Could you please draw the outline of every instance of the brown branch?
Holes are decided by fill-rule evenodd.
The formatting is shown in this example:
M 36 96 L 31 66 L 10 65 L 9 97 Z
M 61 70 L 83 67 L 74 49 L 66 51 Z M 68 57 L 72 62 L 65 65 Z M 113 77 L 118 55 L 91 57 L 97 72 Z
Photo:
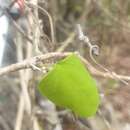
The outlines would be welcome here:
M 130 76 L 122 75 L 118 74 L 114 72 L 104 72 L 97 69 L 90 64 L 86 59 L 79 55 L 79 57 L 82 61 L 83 63 L 87 65 L 87 67 L 92 74 L 96 76 L 107 78 L 115 79 L 116 80 L 120 79 L 123 80 L 130 81 Z M 115 78 L 116 77 L 118 78 Z
M 43 62 L 51 58 L 62 58 L 71 54 L 73 53 L 68 52 L 64 53 L 56 52 L 57 53 L 53 52 L 55 53 L 48 53 L 43 55 L 39 55 L 32 58 L 27 59 L 15 64 L 10 65 L 6 67 L 0 69 L 0 76 L 7 74 L 11 72 L 17 71 L 23 69 L 32 68 L 32 64 L 35 65 L 37 65 L 42 62 L 45 63 Z
M 21 62 L 14 64 L 8 66 L 0 69 L 0 76 L 7 74 L 11 72 L 18 71 L 22 69 L 25 69 L 32 68 L 32 64 L 35 65 L 37 65 L 42 62 L 42 63 L 46 63 L 46 61 L 52 58 L 56 59 L 59 58 L 63 58 L 73 53 L 69 52 L 63 52 L 65 53 L 59 52 L 51 52 L 53 53 L 48 53 L 43 55 L 39 55 L 29 59 L 27 59 Z M 98 70 L 91 65 L 86 59 L 79 55 L 80 59 L 84 62 L 91 73 L 97 76 L 108 78 L 110 78 L 115 79 L 111 73 L 107 72 L 105 72 Z M 115 77 L 119 77 L 120 79 L 130 81 L 130 76 L 120 75 L 115 73 L 113 74 L 117 76 Z

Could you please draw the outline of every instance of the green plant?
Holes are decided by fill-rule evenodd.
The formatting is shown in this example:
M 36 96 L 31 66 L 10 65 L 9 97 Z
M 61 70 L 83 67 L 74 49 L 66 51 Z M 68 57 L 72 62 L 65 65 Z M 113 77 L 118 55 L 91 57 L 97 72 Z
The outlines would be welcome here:
M 60 106 L 70 109 L 77 115 L 81 117 L 87 117 L 91 116 L 95 114 L 99 105 L 99 100 L 100 100 L 98 91 L 96 85 L 95 81 L 92 78 L 89 73 L 84 66 L 78 57 L 74 54 L 71 55 L 55 64 L 50 72 L 45 75 L 40 82 L 38 88 L 40 92 L 42 95 L 47 97 L 57 105 Z

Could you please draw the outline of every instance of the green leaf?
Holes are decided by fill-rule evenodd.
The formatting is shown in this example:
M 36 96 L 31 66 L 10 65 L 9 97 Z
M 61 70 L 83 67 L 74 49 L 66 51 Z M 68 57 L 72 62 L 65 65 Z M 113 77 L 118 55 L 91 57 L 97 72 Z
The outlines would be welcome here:
M 45 96 L 57 105 L 63 107 L 70 109 L 77 115 L 81 117 L 87 117 L 91 116 L 95 114 L 99 105 L 99 100 L 100 102 L 99 94 L 96 85 L 95 81 L 92 78 L 89 73 L 84 66 L 78 57 L 74 54 L 71 55 L 55 64 L 52 70 L 46 75 L 43 78 L 40 82 L 38 88 L 40 92 L 43 96 Z

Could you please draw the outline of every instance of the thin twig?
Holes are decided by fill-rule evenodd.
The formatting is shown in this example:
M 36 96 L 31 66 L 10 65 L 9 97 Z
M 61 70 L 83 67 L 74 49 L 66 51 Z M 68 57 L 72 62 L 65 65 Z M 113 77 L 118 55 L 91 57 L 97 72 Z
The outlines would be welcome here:
M 112 73 L 106 72 L 104 72 L 97 69 L 92 66 L 86 59 L 79 55 L 78 55 L 83 62 L 87 67 L 89 70 L 93 75 L 107 78 L 116 79 L 114 78 L 113 77 L 111 74 Z M 121 74 L 116 74 L 116 76 L 119 76 L 117 77 L 123 80 L 130 81 L 130 76 L 120 75 Z
M 24 76 L 23 78 L 24 70 L 23 70 L 19 71 L 19 73 L 20 85 L 22 89 L 20 96 L 19 97 L 18 111 L 17 112 L 15 125 L 14 130 L 21 130 L 22 127 L 22 123 L 24 115 L 25 105 L 27 102 L 25 102 L 26 100 L 26 94 L 27 96 L 26 92 L 27 94 L 26 89 L 26 85 L 25 80 Z M 20 43 L 15 45 L 18 45 L 16 46 L 17 48 L 17 59 L 19 62 L 23 60 L 23 48 L 22 44 L 23 45 L 22 43 L 22 39 L 19 33 L 18 32 L 16 42 Z
M 43 55 L 39 55 L 28 59 L 22 61 L 15 64 L 13 64 L 3 68 L 0 68 L 0 76 L 7 74 L 11 72 L 17 71 L 23 69 L 31 68 L 32 66 L 32 64 L 37 65 L 42 62 L 44 63 L 45 61 L 51 58 L 62 58 L 67 56 L 73 53 L 69 52 L 64 53 L 56 52 L 51 52 L 53 53 L 48 53 Z
M 42 13 L 46 14 L 49 20 L 51 31 L 51 38 L 53 45 L 55 43 L 55 39 L 54 28 L 53 21 L 51 15 L 43 8 L 41 6 L 32 4 L 33 3 L 26 2 L 27 5 L 34 8 L 38 8 L 41 12 Z
M 74 33 L 75 32 L 71 33 L 67 39 L 61 43 L 60 42 L 61 46 L 55 51 L 59 52 L 62 52 L 68 47 L 70 43 L 72 43 L 74 39 L 76 34 Z
M 91 59 L 97 66 L 98 67 L 104 71 L 105 71 L 104 74 L 107 73 L 108 74 L 109 72 L 109 76 L 110 74 L 112 78 L 120 81 L 126 85 L 128 85 L 127 81 L 124 80 L 126 79 L 119 78 L 121 77 L 116 74 L 116 73 L 109 70 L 99 63 L 98 62 L 94 57 L 93 55 L 99 55 L 99 47 L 96 45 L 91 44 L 91 43 L 87 35 L 84 35 L 83 31 L 79 23 L 77 26 L 77 28 L 79 39 L 80 40 L 86 44 L 89 48 L 90 57 Z
M 27 33 L 26 35 L 24 31 L 17 23 L 17 22 L 12 19 L 12 21 L 14 25 L 18 32 L 22 34 L 26 40 L 30 42 L 32 45 L 33 42 L 31 38 L 27 36 Z
M 18 71 L 22 69 L 27 69 L 32 68 L 32 64 L 37 65 L 41 63 L 45 63 L 48 60 L 52 58 L 53 58 L 53 60 L 57 58 L 63 58 L 73 53 L 71 52 L 63 52 L 65 53 L 57 52 L 51 52 L 53 53 L 49 53 L 42 55 L 40 55 L 27 59 L 15 64 L 10 65 L 6 67 L 0 69 L 0 76 L 8 74 L 12 72 Z M 80 58 L 85 64 L 92 74 L 97 75 L 95 76 L 99 76 L 107 78 L 112 78 L 113 80 L 113 75 L 112 77 L 111 73 L 107 72 L 103 72 L 98 70 L 91 65 L 86 59 L 79 55 L 78 55 Z M 117 75 L 120 79 L 130 81 L 130 76 L 128 76 L 116 74 L 116 77 Z
M 21 93 L 19 101 L 17 114 L 16 119 L 15 126 L 14 130 L 21 130 L 23 118 L 24 112 L 24 107 L 25 103 L 24 102 L 23 93 Z M 21 82 L 22 82 L 22 81 L 21 80 Z

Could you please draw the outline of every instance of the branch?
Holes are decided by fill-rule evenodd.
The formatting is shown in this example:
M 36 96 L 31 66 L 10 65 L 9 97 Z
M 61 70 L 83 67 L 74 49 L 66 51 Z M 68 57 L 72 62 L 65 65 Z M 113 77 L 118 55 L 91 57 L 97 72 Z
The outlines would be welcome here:
M 93 67 L 97 72 L 101 72 L 98 74 L 103 74 L 104 78 L 105 77 L 107 73 L 107 76 L 116 80 L 120 81 L 126 85 L 129 85 L 127 84 L 129 83 L 124 80 L 126 79 L 127 81 L 129 78 L 128 76 L 127 79 L 126 78 L 127 77 L 124 78 L 124 76 L 121 76 L 117 74 L 114 72 L 113 72 L 106 68 L 104 66 L 97 62 L 97 61 L 94 56 L 94 55 L 98 56 L 99 54 L 99 47 L 95 44 L 96 45 L 91 44 L 91 43 L 87 35 L 84 35 L 83 31 L 79 23 L 77 26 L 78 35 L 79 39 L 80 40 L 86 44 L 89 48 L 89 51 L 90 57 L 95 64 L 104 71 L 106 72 L 103 72 L 99 71 Z
M 22 69 L 25 69 L 32 68 L 32 64 L 35 65 L 37 65 L 41 63 L 46 63 L 46 61 L 52 58 L 56 59 L 61 58 L 63 58 L 73 53 L 71 52 L 63 52 L 65 53 L 59 52 L 51 52 L 53 53 L 48 53 L 43 55 L 39 55 L 29 59 L 24 60 L 21 62 L 14 64 L 8 66 L 0 69 L 0 76 L 7 74 L 11 72 L 18 71 Z M 121 75 L 117 74 L 114 71 L 112 74 L 108 72 L 105 72 L 98 70 L 91 65 L 87 60 L 78 54 L 79 57 L 82 61 L 87 67 L 91 73 L 97 76 L 108 78 L 116 79 L 112 77 L 114 76 L 112 75 L 114 75 L 119 78 L 123 80 L 125 80 L 130 81 L 130 76 Z
M 24 60 L 15 64 L 10 65 L 6 67 L 0 69 L 0 76 L 7 74 L 11 72 L 18 71 L 18 70 L 32 68 L 32 63 L 34 65 L 38 65 L 39 63 L 44 62 L 49 59 L 52 58 L 62 58 L 67 56 L 73 53 L 69 52 L 63 53 L 58 52 L 54 53 L 56 52 L 52 53 L 49 53 L 42 55 L 35 56 L 35 57 Z
M 107 72 L 101 71 L 92 66 L 86 59 L 79 55 L 79 57 L 84 64 L 88 66 L 87 67 L 92 74 L 96 76 L 104 77 L 105 78 L 109 78 L 117 80 L 120 80 L 118 79 L 123 80 L 130 81 L 130 76 L 122 75 L 118 74 L 114 72 L 105 71 Z M 115 78 L 116 77 L 118 78 Z

